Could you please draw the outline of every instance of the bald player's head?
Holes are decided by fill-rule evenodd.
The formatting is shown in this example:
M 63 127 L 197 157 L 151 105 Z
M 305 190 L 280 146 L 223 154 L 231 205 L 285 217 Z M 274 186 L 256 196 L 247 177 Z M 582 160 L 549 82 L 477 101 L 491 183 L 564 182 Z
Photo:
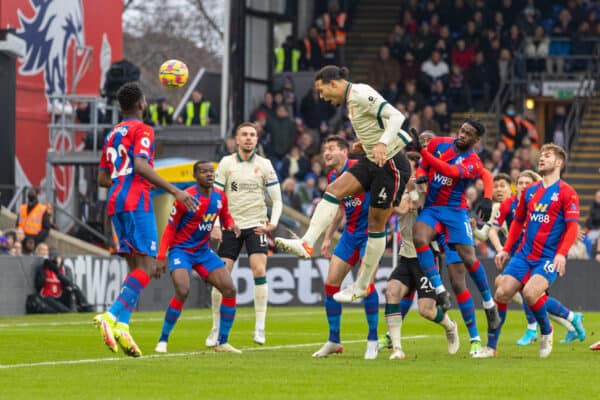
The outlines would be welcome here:
M 432 138 L 436 137 L 436 135 L 433 131 L 429 130 L 425 130 L 419 135 L 419 139 L 422 146 L 425 147 L 427 146 L 429 142 Z

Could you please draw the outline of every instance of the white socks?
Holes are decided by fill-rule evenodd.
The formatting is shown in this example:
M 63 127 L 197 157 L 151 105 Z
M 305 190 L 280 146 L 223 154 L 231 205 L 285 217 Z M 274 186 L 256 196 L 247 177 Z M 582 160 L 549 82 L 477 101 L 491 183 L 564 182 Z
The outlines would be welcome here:
M 328 226 L 330 225 L 339 208 L 339 200 L 327 192 L 324 195 L 322 200 L 318 203 L 312 216 L 310 222 L 308 229 L 301 240 L 305 241 L 309 246 L 313 247 L 315 243 Z
M 362 260 L 360 273 L 357 278 L 357 283 L 359 288 L 363 289 L 367 289 L 372 280 L 373 276 L 377 269 L 381 258 L 385 250 L 386 241 L 385 232 L 369 232 L 364 256 Z

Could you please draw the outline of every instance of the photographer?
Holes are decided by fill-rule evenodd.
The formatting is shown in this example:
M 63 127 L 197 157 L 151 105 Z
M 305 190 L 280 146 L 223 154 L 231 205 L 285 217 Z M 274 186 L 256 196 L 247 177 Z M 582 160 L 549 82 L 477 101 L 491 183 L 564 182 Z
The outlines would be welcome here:
M 78 312 L 87 312 L 92 311 L 92 306 L 88 304 L 86 299 L 80 288 L 66 275 L 64 266 L 60 257 L 54 256 L 44 260 L 43 264 L 37 267 L 35 271 L 35 284 L 36 292 L 28 297 L 27 304 L 27 313 L 55 313 Z

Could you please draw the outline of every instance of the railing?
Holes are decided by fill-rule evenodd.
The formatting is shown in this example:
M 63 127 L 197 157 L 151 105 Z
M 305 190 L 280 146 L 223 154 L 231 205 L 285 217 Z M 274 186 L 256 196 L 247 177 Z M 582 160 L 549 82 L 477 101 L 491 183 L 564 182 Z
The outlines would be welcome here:
M 488 111 L 495 116 L 497 123 L 502 119 L 504 105 L 509 101 L 514 102 L 519 108 L 527 97 L 539 95 L 543 95 L 542 89 L 544 81 L 578 81 L 579 85 L 574 97 L 573 104 L 568 114 L 565 132 L 568 148 L 576 140 L 582 115 L 600 77 L 600 39 L 582 39 L 587 42 L 592 42 L 591 54 L 579 55 L 556 55 L 541 57 L 533 57 L 519 56 L 510 61 L 508 78 L 500 84 L 497 92 Z M 521 67 L 526 66 L 528 62 L 541 59 L 549 63 L 559 59 L 564 65 L 573 65 L 579 61 L 584 67 L 569 71 L 550 73 L 546 71 L 538 72 L 530 72 L 525 69 L 525 77 L 520 77 L 515 72 L 517 67 L 516 62 L 522 63 Z M 571 42 L 571 39 L 552 38 L 552 42 Z M 523 53 L 521 49 L 518 53 Z

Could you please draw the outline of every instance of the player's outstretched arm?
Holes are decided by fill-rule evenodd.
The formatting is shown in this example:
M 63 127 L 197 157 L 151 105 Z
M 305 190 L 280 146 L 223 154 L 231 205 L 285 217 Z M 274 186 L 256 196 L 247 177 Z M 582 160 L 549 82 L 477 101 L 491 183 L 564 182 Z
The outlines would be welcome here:
M 192 212 L 198 205 L 197 200 L 189 193 L 179 189 L 159 176 L 149 164 L 146 158 L 142 157 L 135 157 L 134 162 L 134 171 L 142 176 L 154 185 L 163 189 L 175 196 L 175 199 L 186 206 Z
M 503 247 L 500 240 L 499 235 L 498 236 L 499 229 L 496 225 L 492 225 L 488 233 L 488 237 L 490 241 L 496 252 L 497 253 L 501 251 L 502 251 Z
M 458 178 L 461 176 L 461 172 L 459 168 L 455 165 L 451 165 L 437 158 L 426 149 L 421 149 L 421 155 L 425 163 L 429 165 L 429 167 L 442 174 L 450 178 Z

